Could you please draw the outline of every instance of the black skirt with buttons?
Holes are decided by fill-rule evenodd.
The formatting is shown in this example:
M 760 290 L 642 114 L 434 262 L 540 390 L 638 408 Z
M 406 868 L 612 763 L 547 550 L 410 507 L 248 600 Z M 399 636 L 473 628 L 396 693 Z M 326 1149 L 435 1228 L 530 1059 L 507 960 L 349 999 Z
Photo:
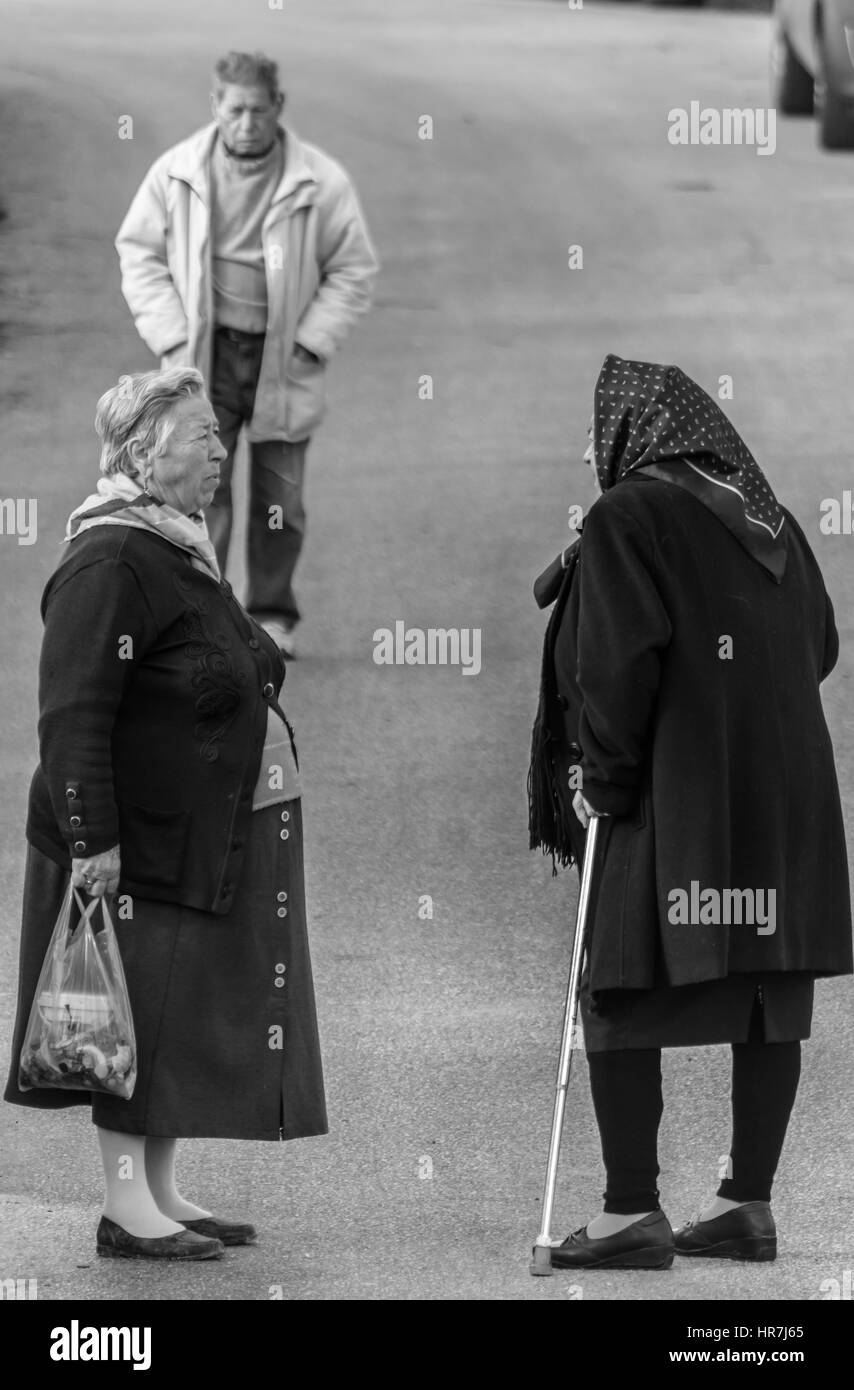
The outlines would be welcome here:
M 325 1134 L 328 1129 L 305 908 L 301 802 L 296 800 L 252 813 L 246 858 L 233 905 L 227 915 L 219 916 L 170 904 L 134 898 L 131 920 L 114 919 L 128 985 L 138 1047 L 138 1080 L 131 1100 L 80 1092 L 17 1089 L 18 1057 L 41 966 L 67 885 L 68 872 L 30 845 L 26 871 L 18 1010 L 6 1100 L 38 1109 L 91 1103 L 93 1123 L 109 1130 L 149 1136 L 279 1140 Z

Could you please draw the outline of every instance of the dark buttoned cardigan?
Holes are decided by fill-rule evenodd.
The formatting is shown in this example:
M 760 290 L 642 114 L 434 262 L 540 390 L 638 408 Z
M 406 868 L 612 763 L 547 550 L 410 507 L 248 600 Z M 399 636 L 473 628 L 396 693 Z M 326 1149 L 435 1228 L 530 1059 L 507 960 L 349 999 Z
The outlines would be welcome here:
M 30 788 L 27 839 L 58 863 L 91 856 L 119 844 L 121 857 L 120 891 L 220 914 L 228 913 L 239 881 L 270 706 L 275 707 L 286 669 L 278 648 L 237 602 L 229 586 L 193 568 L 189 555 L 152 533 L 123 525 L 89 529 L 69 544 L 42 597 L 44 631 L 39 680 L 39 763 Z

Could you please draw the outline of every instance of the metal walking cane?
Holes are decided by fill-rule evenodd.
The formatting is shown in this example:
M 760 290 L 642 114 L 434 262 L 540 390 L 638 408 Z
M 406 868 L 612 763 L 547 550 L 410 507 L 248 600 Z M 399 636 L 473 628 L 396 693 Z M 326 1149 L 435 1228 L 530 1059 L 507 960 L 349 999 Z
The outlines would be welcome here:
M 573 1043 L 577 1020 L 579 989 L 595 865 L 600 817 L 594 815 L 589 819 L 579 895 L 557 1076 L 556 1089 L 542 1209 L 541 1229 L 536 1239 L 530 1273 L 535 1276 L 548 1276 L 552 1274 L 550 1234 L 567 1090 L 570 1076 Z

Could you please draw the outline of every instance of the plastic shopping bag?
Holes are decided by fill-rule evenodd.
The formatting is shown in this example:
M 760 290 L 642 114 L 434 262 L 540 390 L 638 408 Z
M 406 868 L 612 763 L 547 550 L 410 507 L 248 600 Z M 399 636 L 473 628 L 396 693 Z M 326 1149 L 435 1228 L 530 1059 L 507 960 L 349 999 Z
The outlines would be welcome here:
M 20 1057 L 18 1085 L 21 1090 L 40 1088 L 95 1091 L 127 1099 L 133 1095 L 137 1071 L 136 1043 L 126 981 L 113 926 L 105 898 L 93 898 L 87 907 L 69 884 L 40 975 Z M 101 921 L 97 929 L 92 920 L 100 905 Z

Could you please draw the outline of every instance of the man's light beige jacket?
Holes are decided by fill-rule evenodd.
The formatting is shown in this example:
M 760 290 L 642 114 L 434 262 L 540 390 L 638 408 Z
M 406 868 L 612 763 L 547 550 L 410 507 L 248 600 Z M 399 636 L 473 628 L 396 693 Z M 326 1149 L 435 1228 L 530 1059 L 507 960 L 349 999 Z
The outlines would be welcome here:
M 325 363 L 340 345 L 353 321 L 368 309 L 378 263 L 353 186 L 343 168 L 321 151 L 285 131 L 287 160 L 262 229 L 268 292 L 268 325 L 253 416 L 247 430 L 250 440 L 303 440 L 313 432 L 325 412 Z M 116 239 L 122 274 L 122 289 L 141 337 L 159 358 L 186 340 L 186 364 L 196 366 L 210 382 L 213 338 L 210 157 L 218 130 L 213 122 L 163 154 L 150 169 L 133 200 Z M 295 341 L 322 360 L 317 364 L 293 358 Z

